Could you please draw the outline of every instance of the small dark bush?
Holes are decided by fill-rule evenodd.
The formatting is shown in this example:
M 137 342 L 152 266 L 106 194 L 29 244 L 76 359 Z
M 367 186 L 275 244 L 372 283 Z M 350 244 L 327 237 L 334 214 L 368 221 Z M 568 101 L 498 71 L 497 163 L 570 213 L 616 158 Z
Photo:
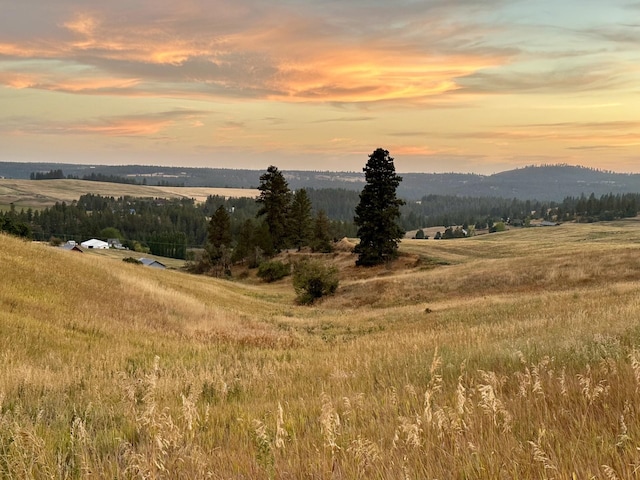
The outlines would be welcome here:
M 294 265 L 293 278 L 293 285 L 295 290 L 298 295 L 296 300 L 301 304 L 308 304 L 313 303 L 318 298 L 335 293 L 339 283 L 338 274 L 338 269 L 333 266 L 328 266 L 317 260 L 302 260 Z
M 59 246 L 63 244 L 63 240 L 57 237 L 53 236 L 52 235 L 49 239 L 49 244 L 52 246 Z
M 270 283 L 281 279 L 290 274 L 291 270 L 290 264 L 286 264 L 280 261 L 274 260 L 272 261 L 266 261 L 261 263 L 258 268 L 257 276 L 267 283 Z
M 136 264 L 140 264 L 142 263 L 138 260 L 132 257 L 125 257 L 127 258 L 123 258 L 123 261 L 129 263 Z

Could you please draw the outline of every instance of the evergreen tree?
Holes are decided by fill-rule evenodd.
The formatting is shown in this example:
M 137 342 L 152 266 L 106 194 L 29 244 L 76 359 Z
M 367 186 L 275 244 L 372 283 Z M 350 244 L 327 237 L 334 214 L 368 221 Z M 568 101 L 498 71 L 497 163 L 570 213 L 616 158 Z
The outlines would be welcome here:
M 232 256 L 232 260 L 235 262 L 239 262 L 243 263 L 255 251 L 255 246 L 253 242 L 254 238 L 254 225 L 252 219 L 247 219 L 242 226 L 237 239 L 237 243 Z
M 260 176 L 260 184 L 258 188 L 260 194 L 257 200 L 261 207 L 257 214 L 258 217 L 264 216 L 266 221 L 271 242 L 276 252 L 286 247 L 287 243 L 287 224 L 291 199 L 291 193 L 284 175 L 274 166 L 269 166 L 266 173 Z
M 232 240 L 231 235 L 230 218 L 225 207 L 221 205 L 217 209 L 212 216 L 209 223 L 207 239 L 208 243 L 207 248 L 211 261 L 215 262 L 221 259 L 225 250 L 229 248 Z
M 330 222 L 324 210 L 320 210 L 315 217 L 314 226 L 313 237 L 311 245 L 314 252 L 330 253 L 333 249 L 331 241 L 330 226 Z
M 396 190 L 402 178 L 396 174 L 393 159 L 386 150 L 379 148 L 369 155 L 369 160 L 364 168 L 366 184 L 360 195 L 360 202 L 356 208 L 354 221 L 358 228 L 357 234 L 361 241 L 353 251 L 359 255 L 356 265 L 363 266 L 372 266 L 391 260 L 397 256 L 398 244 L 404 233 L 396 222 L 400 215 L 400 206 L 405 203 L 396 197 Z
M 312 233 L 312 226 L 311 203 L 309 198 L 305 189 L 300 189 L 294 193 L 290 209 L 290 227 L 289 232 L 292 245 L 299 250 L 304 246 L 309 244 Z
M 269 230 L 269 226 L 265 222 L 261 222 L 254 230 L 252 239 L 252 243 L 254 246 L 254 253 L 259 251 L 261 255 L 253 254 L 251 255 L 249 267 L 257 267 L 261 258 L 263 255 L 270 256 L 274 255 L 275 251 L 271 235 Z

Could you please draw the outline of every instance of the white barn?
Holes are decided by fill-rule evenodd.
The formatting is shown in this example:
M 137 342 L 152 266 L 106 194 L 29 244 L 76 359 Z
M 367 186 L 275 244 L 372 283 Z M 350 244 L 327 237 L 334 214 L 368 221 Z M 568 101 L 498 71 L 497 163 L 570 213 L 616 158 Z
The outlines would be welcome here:
M 91 239 L 81 243 L 81 246 L 87 249 L 108 249 L 109 247 L 108 243 L 97 239 Z

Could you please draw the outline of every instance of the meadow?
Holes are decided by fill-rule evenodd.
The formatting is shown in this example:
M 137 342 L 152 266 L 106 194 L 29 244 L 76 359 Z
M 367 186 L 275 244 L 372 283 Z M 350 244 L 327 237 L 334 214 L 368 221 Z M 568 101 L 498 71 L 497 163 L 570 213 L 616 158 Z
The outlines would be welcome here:
M 22 180 L 0 179 L 0 210 L 7 210 L 12 203 L 17 210 L 30 208 L 37 210 L 52 206 L 57 202 L 70 202 L 78 199 L 85 194 L 92 193 L 97 195 L 118 197 L 123 196 L 165 198 L 192 198 L 197 202 L 204 202 L 209 195 L 229 197 L 256 197 L 259 192 L 252 189 L 230 188 L 196 187 L 146 186 L 67 179 L 45 180 Z
M 640 477 L 640 220 L 618 222 L 523 229 L 451 241 L 403 240 L 400 259 L 395 264 L 368 269 L 354 267 L 355 257 L 344 249 L 324 258 L 340 268 L 341 283 L 335 295 L 310 306 L 297 306 L 290 279 L 266 285 L 249 278 L 230 281 L 191 275 L 175 270 L 156 271 L 90 252 L 79 254 L 0 235 L 0 478 L 74 478 L 355 479 L 630 479 Z

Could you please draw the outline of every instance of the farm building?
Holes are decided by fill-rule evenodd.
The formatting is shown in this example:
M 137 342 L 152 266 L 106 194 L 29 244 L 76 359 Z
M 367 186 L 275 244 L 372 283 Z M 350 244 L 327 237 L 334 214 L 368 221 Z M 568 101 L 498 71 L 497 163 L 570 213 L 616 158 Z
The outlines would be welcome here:
M 68 242 L 60 246 L 60 248 L 66 250 L 71 251 L 75 251 L 83 254 L 83 250 L 74 242 Z
M 144 265 L 147 266 L 154 268 L 165 269 L 166 267 L 165 265 L 158 261 L 153 259 L 145 258 L 141 258 L 137 259 Z
M 95 239 L 91 239 L 81 243 L 81 246 L 88 249 L 108 249 L 109 247 L 108 243 L 101 240 Z

